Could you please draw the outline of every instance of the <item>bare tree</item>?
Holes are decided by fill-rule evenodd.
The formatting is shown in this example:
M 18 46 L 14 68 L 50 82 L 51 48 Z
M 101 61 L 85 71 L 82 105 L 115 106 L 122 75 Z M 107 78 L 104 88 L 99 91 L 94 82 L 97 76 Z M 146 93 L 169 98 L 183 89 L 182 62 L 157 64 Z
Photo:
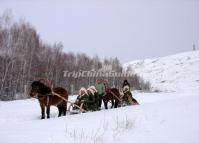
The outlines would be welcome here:
M 63 77 L 63 71 L 67 70 L 70 71 L 75 71 L 79 72 L 84 71 L 98 71 L 104 65 L 111 65 L 114 72 L 123 72 L 123 68 L 118 58 L 106 58 L 102 61 L 98 56 L 90 57 L 83 53 L 79 53 L 75 54 L 71 52 L 67 53 L 62 51 L 63 47 L 62 43 L 59 42 L 52 45 L 45 43 L 43 43 L 34 27 L 30 24 L 24 20 L 17 22 L 13 22 L 12 18 L 12 14 L 8 11 L 0 17 L 0 81 L 0 99 L 9 100 L 13 100 L 18 93 L 18 98 L 24 98 L 23 94 L 26 90 L 27 85 L 32 81 L 44 76 L 49 78 L 52 82 L 54 86 L 61 86 L 74 93 L 77 93 L 81 86 L 87 87 L 87 86 L 95 84 L 97 78 L 103 78 L 108 80 L 110 87 L 113 86 L 120 87 L 124 79 L 128 79 L 131 84 L 136 89 L 147 89 L 148 85 L 143 81 L 136 75 L 129 77 L 118 77 L 114 76 L 108 77 L 75 77 L 77 78 L 69 77 Z

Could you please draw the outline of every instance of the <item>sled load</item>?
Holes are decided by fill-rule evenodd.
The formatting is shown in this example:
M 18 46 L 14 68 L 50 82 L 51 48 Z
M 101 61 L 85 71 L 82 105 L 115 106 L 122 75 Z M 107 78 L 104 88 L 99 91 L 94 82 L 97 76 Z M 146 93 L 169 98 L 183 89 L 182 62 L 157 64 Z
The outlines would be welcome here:
M 70 113 L 73 114 L 89 111 L 97 111 L 98 109 L 98 104 L 97 91 L 95 87 L 96 86 L 92 86 L 87 89 L 83 87 L 79 90 L 79 95 L 78 95 L 76 100 L 74 104 L 69 108 Z M 81 108 L 77 108 L 78 105 Z M 83 109 L 84 111 L 81 110 Z

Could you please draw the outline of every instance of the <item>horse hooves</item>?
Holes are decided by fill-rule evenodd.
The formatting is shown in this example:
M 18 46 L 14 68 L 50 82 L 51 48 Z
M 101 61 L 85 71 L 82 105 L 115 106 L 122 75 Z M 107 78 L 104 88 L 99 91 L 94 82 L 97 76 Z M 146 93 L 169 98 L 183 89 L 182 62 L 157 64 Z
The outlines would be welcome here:
M 41 119 L 45 119 L 45 117 L 41 117 Z

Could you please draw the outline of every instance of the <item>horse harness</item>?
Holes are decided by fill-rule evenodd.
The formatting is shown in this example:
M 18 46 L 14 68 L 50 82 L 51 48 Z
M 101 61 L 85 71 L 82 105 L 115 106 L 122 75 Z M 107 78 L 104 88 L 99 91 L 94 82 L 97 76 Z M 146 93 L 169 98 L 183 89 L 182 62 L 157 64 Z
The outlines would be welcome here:
M 49 104 L 50 96 L 54 96 L 53 95 L 52 93 L 47 93 L 49 94 L 44 94 L 40 95 L 42 94 L 37 95 L 37 97 L 35 97 L 39 100 L 42 100 L 47 99 L 47 107 Z
M 123 101 L 118 97 L 117 96 L 115 93 L 110 90 L 109 92 L 118 100 L 121 102 Z
M 76 105 L 73 103 L 69 101 L 63 97 L 59 94 L 53 91 L 50 81 L 46 78 L 40 78 L 46 80 L 47 80 L 47 81 L 49 85 L 49 87 L 51 91 L 51 93 L 45 94 L 42 95 L 37 93 L 37 94 L 34 98 L 38 99 L 39 100 L 44 100 L 42 99 L 47 98 L 47 107 L 49 103 L 49 100 L 50 96 L 56 96 L 60 98 L 64 101 L 70 103 L 70 104 L 75 106 L 81 110 L 81 112 L 86 112 L 86 110 L 82 109 L 82 106 L 81 108 L 82 104 L 81 106 Z

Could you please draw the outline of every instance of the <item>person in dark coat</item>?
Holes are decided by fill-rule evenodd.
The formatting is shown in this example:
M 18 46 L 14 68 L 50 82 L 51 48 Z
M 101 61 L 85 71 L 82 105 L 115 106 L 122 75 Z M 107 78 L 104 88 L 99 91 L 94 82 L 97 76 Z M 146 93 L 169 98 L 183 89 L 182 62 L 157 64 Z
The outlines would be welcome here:
M 91 90 L 87 90 L 86 93 L 87 94 L 80 95 L 80 97 L 78 99 L 81 104 L 83 103 L 83 108 L 87 111 L 95 111 L 96 110 L 95 103 L 94 95 L 92 94 Z
M 122 90 L 124 95 L 123 96 L 123 100 L 125 104 L 129 105 L 128 95 L 129 96 L 133 97 L 132 96 L 132 95 L 130 91 L 130 85 L 128 81 L 126 80 L 125 79 L 122 86 Z
M 130 88 L 130 85 L 128 81 L 126 80 L 124 80 L 122 87 L 123 95 L 124 93 L 123 100 L 127 105 L 133 104 L 134 105 L 139 105 L 139 104 L 136 99 L 133 98 Z
M 122 87 L 122 89 L 127 88 L 125 89 L 130 91 L 130 85 L 128 81 L 126 80 L 124 80 Z

